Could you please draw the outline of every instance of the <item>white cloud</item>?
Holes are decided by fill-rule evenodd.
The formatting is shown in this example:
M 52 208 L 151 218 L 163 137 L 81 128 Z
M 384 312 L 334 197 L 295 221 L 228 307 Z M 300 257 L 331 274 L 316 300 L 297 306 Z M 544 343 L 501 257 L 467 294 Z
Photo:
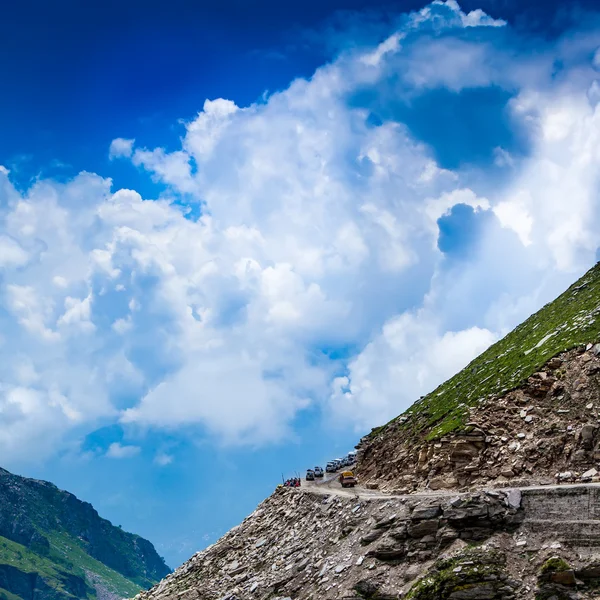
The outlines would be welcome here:
M 509 199 L 499 202 L 494 208 L 494 212 L 501 224 L 506 227 L 513 229 L 519 236 L 523 245 L 527 246 L 532 243 L 530 237 L 533 224 L 533 220 L 528 212 L 526 207 L 530 198 L 529 194 L 523 193 L 514 198 Z
M 384 324 L 382 331 L 349 365 L 347 375 L 335 378 L 332 385 L 331 404 L 337 422 L 349 415 L 356 424 L 358 431 L 387 422 L 391 416 L 401 413 L 422 395 L 426 394 L 463 367 L 495 341 L 495 335 L 486 329 L 475 327 L 456 332 L 443 330 L 436 321 L 436 317 L 426 310 L 415 315 L 408 313 L 393 318 Z
M 294 418 L 308 406 L 332 410 L 361 429 L 388 419 L 460 367 L 503 332 L 551 297 L 589 265 L 600 242 L 599 204 L 600 116 L 587 94 L 594 75 L 544 79 L 548 57 L 528 59 L 463 35 L 465 27 L 500 24 L 477 11 L 466 14 L 452 1 L 413 14 L 382 46 L 348 54 L 256 104 L 243 108 L 226 99 L 210 100 L 188 125 L 179 150 L 133 148 L 133 140 L 112 141 L 111 155 L 126 156 L 168 187 L 165 198 L 145 201 L 136 190 L 110 190 L 110 180 L 84 173 L 64 184 L 43 180 L 21 194 L 0 171 L 0 302 L 0 324 L 5 342 L 0 348 L 0 450 L 4 456 L 35 458 L 42 447 L 50 452 L 70 435 L 80 435 L 107 421 L 133 427 L 206 432 L 222 443 L 264 443 L 288 438 Z M 353 100 L 365 88 L 387 103 L 390 80 L 410 96 L 440 86 L 458 91 L 471 85 L 501 85 L 508 77 L 519 92 L 507 109 L 529 137 L 530 149 L 526 157 L 496 151 L 512 169 L 473 165 L 452 172 L 436 161 L 433 150 L 414 138 L 408 125 L 388 119 L 374 126 L 368 111 Z M 459 203 L 474 208 L 473 219 L 488 228 L 461 263 L 443 256 L 437 247 L 438 222 Z M 182 198 L 201 207 L 199 219 L 187 219 L 172 197 Z M 344 351 L 355 349 L 351 360 L 328 359 L 323 350 Z M 420 31 L 445 31 L 428 46 L 419 42 Z M 110 455 L 137 452 L 138 447 L 115 444 Z
M 131 157 L 133 153 L 133 148 L 135 141 L 134 139 L 116 138 L 111 142 L 109 150 L 109 159 L 126 157 Z
M 20 267 L 25 265 L 29 259 L 28 253 L 22 248 L 18 242 L 5 235 L 0 235 L 0 268 Z
M 171 455 L 165 452 L 160 452 L 156 454 L 154 459 L 154 463 L 160 466 L 166 466 L 172 463 L 174 459 L 175 458 Z
M 396 33 L 391 36 L 381 43 L 378 46 L 374 51 L 365 54 L 360 57 L 360 60 L 365 64 L 371 66 L 375 66 L 379 65 L 383 57 L 387 54 L 397 52 L 400 48 L 400 42 L 404 36 L 400 33 Z
M 65 312 L 58 318 L 57 324 L 59 327 L 64 326 L 75 326 L 81 332 L 93 332 L 95 328 L 94 324 L 90 321 L 92 296 L 91 293 L 82 299 L 74 298 L 67 296 L 64 303 Z
M 138 455 L 140 452 L 140 447 L 132 445 L 123 445 L 117 442 L 115 442 L 110 444 L 106 452 L 106 456 L 110 458 L 120 459 L 131 458 Z

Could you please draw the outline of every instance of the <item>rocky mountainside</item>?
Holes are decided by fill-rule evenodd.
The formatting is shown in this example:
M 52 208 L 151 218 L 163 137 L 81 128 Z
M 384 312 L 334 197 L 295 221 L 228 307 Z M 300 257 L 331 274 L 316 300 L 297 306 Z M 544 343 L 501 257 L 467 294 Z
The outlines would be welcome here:
M 130 596 L 154 583 L 170 571 L 149 541 L 138 536 L 125 532 L 99 516 L 91 505 L 47 482 L 24 478 L 0 468 L 0 600 L 65 600 L 95 598 L 102 600 L 111 600 Z
M 506 393 L 484 399 L 469 410 L 466 425 L 439 438 L 416 437 L 406 426 L 411 417 L 393 424 L 377 435 L 367 438 L 361 445 L 360 477 L 363 482 L 381 489 L 404 493 L 426 489 L 462 489 L 476 485 L 527 485 L 538 483 L 597 481 L 600 456 L 600 345 L 589 344 L 560 354 L 527 379 L 525 384 Z
M 546 483 L 558 476 L 563 480 L 590 480 L 595 477 L 600 457 L 600 346 L 596 343 L 600 338 L 600 263 L 557 299 L 540 310 L 503 339 L 491 347 L 455 376 L 417 402 L 402 415 L 383 427 L 376 429 L 360 443 L 360 474 L 363 481 L 381 484 L 383 488 L 410 491 L 425 489 L 452 488 L 494 482 L 501 484 L 509 480 Z
M 153 589 L 136 596 L 136 600 L 239 600 L 250 599 L 297 600 L 369 599 L 456 600 L 591 600 L 600 598 L 600 565 L 597 552 L 600 548 L 600 509 L 589 510 L 590 505 L 600 507 L 600 489 L 588 487 L 545 490 L 493 490 L 433 496 L 387 496 L 371 492 L 354 494 L 317 486 L 306 489 L 280 488 L 237 527 L 212 546 L 197 554 Z M 576 519 L 572 509 L 581 509 Z
M 136 600 L 361 600 L 600 600 L 600 270 L 599 264 L 561 296 L 541 310 L 432 393 L 416 402 L 406 413 L 362 439 L 358 446 L 359 488 L 344 490 L 332 479 L 274 492 L 256 511 L 214 545 L 196 555 L 152 589 L 137 596 Z

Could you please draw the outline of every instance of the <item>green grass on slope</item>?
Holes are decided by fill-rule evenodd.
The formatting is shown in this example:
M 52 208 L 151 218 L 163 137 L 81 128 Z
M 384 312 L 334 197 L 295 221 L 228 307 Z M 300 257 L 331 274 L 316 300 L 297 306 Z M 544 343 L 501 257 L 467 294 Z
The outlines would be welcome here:
M 13 541 L 0 536 L 0 564 L 6 564 L 15 567 L 24 572 L 37 572 L 44 578 L 55 578 L 59 575 L 57 567 L 50 558 L 43 557 L 33 552 L 26 547 Z
M 561 352 L 579 345 L 600 339 L 600 263 L 599 263 L 554 301 L 548 304 L 470 363 L 467 367 L 416 403 L 404 415 L 410 417 L 403 427 L 415 435 L 425 433 L 428 439 L 435 439 L 463 426 L 470 406 L 476 405 L 483 398 L 516 388 L 551 358 Z M 371 437 L 384 430 L 384 426 L 373 431 Z
M 139 593 L 143 586 L 136 584 L 119 573 L 90 556 L 73 539 L 66 535 L 55 532 L 47 534 L 51 545 L 52 553 L 58 560 L 63 561 L 70 571 L 82 577 L 87 573 L 92 573 L 98 575 L 107 588 L 124 598 L 132 597 Z M 92 586 L 92 582 L 88 579 L 88 583 Z
M 124 598 L 133 596 L 140 591 L 140 586 L 132 582 L 107 566 L 91 557 L 73 540 L 67 536 L 59 534 L 51 534 L 49 538 L 51 549 L 48 556 L 41 556 L 24 546 L 6 538 L 0 536 L 0 564 L 8 564 L 24 572 L 36 572 L 52 587 L 68 595 L 61 583 L 60 576 L 61 570 L 85 579 L 87 573 L 97 574 L 109 590 Z M 17 596 L 0 589 L 0 600 L 3 600 L 3 593 L 10 600 L 14 600 Z M 92 582 L 87 578 L 88 584 L 92 587 Z

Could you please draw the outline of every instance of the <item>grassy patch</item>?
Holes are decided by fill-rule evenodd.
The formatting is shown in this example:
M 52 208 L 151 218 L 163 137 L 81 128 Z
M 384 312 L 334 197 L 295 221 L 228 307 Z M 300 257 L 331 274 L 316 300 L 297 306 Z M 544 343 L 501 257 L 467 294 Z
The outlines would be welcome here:
M 91 557 L 81 548 L 77 542 L 67 536 L 57 533 L 53 533 L 49 537 L 51 547 L 48 556 L 40 556 L 26 547 L 13 541 L 0 536 L 0 564 L 7 564 L 27 573 L 36 572 L 52 587 L 65 594 L 70 595 L 61 582 L 61 574 L 71 574 L 86 580 L 92 586 L 88 573 L 95 574 L 109 590 L 124 598 L 132 597 L 140 591 L 141 587 L 105 565 Z M 13 600 L 18 597 L 0 589 L 0 600 L 4 600 L 2 594 L 8 595 L 8 600 Z
M 586 343 L 600 340 L 600 262 L 553 302 L 549 303 L 506 336 L 483 353 L 457 374 L 411 406 L 404 414 L 409 419 L 400 425 L 409 433 L 416 435 L 425 434 L 428 440 L 436 439 L 464 426 L 469 407 L 474 406 L 487 397 L 500 394 L 520 386 L 552 357 L 564 351 Z M 369 436 L 375 437 L 386 429 L 387 425 L 373 430 Z M 397 422 L 398 417 L 389 423 Z
M 87 578 L 87 572 L 96 574 L 109 589 L 124 598 L 133 597 L 143 588 L 92 557 L 83 550 L 78 543 L 68 536 L 55 532 L 48 536 L 51 546 L 51 554 L 56 562 L 60 562 L 67 566 L 71 566 L 70 570 L 76 575 Z
M 571 570 L 569 565 L 566 561 L 559 557 L 550 557 L 542 566 L 540 572 L 542 574 L 552 573 Z
M 457 592 L 471 590 L 476 591 L 479 585 L 498 581 L 505 564 L 505 559 L 502 553 L 495 551 L 487 551 L 471 548 L 463 552 L 454 558 L 438 560 L 428 574 L 413 585 L 406 596 L 406 600 L 445 600 Z
M 8 539 L 0 536 L 0 564 L 7 564 L 16 568 L 24 572 L 37 572 L 44 578 L 55 579 L 58 575 L 59 571 L 54 563 L 49 559 L 38 555 L 22 545 Z

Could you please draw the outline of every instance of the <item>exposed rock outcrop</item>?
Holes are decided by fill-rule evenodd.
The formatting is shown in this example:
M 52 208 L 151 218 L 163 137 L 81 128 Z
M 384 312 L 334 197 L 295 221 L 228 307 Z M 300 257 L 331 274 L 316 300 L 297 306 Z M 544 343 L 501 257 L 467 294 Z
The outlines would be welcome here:
M 566 584 L 544 579 L 543 563 L 558 553 L 579 581 L 574 588 L 580 599 L 594 598 L 593 580 L 600 571 L 594 553 L 600 551 L 600 520 L 590 519 L 591 514 L 583 514 L 590 537 L 582 538 L 572 534 L 575 528 L 565 507 L 575 503 L 593 505 L 596 497 L 589 488 L 571 488 L 570 495 L 559 489 L 544 495 L 511 489 L 482 491 L 455 495 L 394 497 L 340 496 L 290 489 L 280 489 L 258 507 L 256 511 L 214 545 L 199 553 L 150 591 L 140 594 L 136 600 L 234 600 L 278 598 L 305 600 L 412 598 L 416 600 L 497 600 L 533 599 L 542 590 Z M 549 509 L 553 521 L 543 520 Z M 554 523 L 555 532 L 549 531 L 550 523 Z M 559 521 L 565 526 L 561 529 L 555 525 Z
M 499 396 L 483 399 L 477 406 L 470 409 L 466 426 L 438 439 L 427 440 L 427 429 L 416 440 L 410 427 L 410 418 L 405 418 L 387 427 L 381 434 L 365 439 L 361 445 L 359 475 L 364 483 L 376 482 L 379 489 L 409 492 L 426 489 L 458 489 L 476 485 L 527 483 L 598 481 L 600 459 L 600 344 L 590 344 L 552 358 L 544 367 L 529 378 L 525 385 Z

